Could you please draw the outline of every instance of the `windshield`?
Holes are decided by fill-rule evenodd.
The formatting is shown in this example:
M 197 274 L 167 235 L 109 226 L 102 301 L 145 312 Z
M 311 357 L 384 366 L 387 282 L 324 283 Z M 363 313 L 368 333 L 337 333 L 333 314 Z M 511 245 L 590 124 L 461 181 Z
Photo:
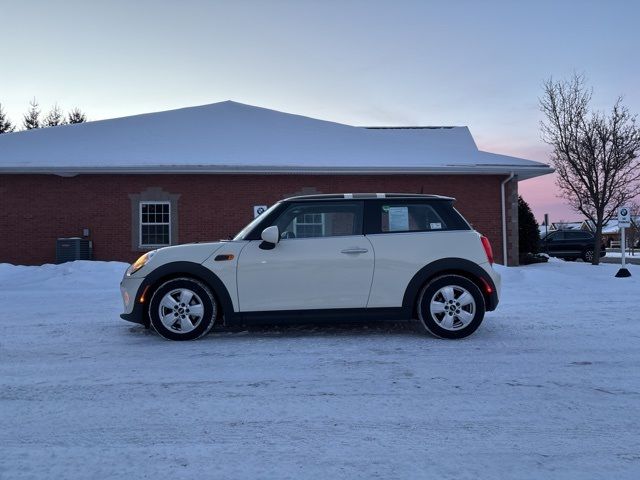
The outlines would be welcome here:
M 272 212 L 279 204 L 278 202 L 267 209 L 242 229 L 232 240 L 244 240 L 246 236 L 264 217 Z

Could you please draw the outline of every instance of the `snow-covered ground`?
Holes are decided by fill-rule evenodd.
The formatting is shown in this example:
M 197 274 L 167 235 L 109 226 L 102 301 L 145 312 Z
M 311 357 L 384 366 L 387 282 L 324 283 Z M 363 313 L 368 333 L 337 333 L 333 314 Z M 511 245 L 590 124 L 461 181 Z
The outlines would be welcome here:
M 0 479 L 203 478 L 425 478 L 640 479 L 640 267 L 630 266 L 633 278 L 614 279 L 618 266 L 552 261 L 548 263 L 504 270 L 503 302 L 472 337 L 462 341 L 442 341 L 390 326 L 339 328 L 265 328 L 242 332 L 215 333 L 198 342 L 167 342 L 143 328 L 120 320 L 119 280 L 125 264 L 79 262 L 59 266 L 23 267 L 0 265 L 0 300 L 3 306 L 0 341 Z

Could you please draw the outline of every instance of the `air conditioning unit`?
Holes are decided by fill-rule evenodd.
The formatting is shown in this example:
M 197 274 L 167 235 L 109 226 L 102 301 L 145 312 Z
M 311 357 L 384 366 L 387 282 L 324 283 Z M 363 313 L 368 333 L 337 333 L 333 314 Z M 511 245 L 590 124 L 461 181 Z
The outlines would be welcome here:
M 92 260 L 92 241 L 77 237 L 72 238 L 58 238 L 56 242 L 56 263 L 58 264 L 76 260 Z

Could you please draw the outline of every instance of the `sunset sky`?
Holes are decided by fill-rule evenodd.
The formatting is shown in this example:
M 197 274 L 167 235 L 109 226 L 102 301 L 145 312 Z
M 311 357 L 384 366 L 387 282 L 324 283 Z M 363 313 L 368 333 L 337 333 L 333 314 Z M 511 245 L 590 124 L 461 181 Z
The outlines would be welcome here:
M 620 93 L 633 112 L 640 112 L 640 64 L 637 60 L 640 1 L 485 1 L 195 1 L 8 1 L 0 0 L 0 22 L 4 44 L 0 65 L 0 102 L 14 122 L 20 122 L 29 100 L 35 95 L 45 110 L 56 102 L 64 109 L 80 106 L 92 120 L 230 100 L 356 125 L 468 125 L 481 149 L 548 162 L 548 149 L 540 139 L 537 101 L 544 79 L 584 72 L 594 89 L 594 107 L 607 108 Z M 521 182 L 520 192 L 530 202 L 539 221 L 546 211 L 553 221 L 580 218 L 559 200 L 552 176 Z

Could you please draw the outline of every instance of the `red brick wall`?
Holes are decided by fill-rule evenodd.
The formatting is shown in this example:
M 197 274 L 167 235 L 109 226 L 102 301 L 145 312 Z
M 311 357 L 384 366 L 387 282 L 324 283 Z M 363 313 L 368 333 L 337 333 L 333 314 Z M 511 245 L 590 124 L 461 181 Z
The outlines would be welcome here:
M 519 252 L 518 199 L 518 181 L 516 177 L 505 184 L 505 204 L 507 239 L 507 264 L 514 266 L 519 264 Z M 498 259 L 499 263 L 503 263 L 503 259 Z
M 309 188 L 325 193 L 360 192 L 397 192 L 442 194 L 457 198 L 456 206 L 477 230 L 488 236 L 492 243 L 496 260 L 502 260 L 500 189 L 501 176 L 356 175 L 81 175 L 67 178 L 50 175 L 0 175 L 0 263 L 29 264 L 49 263 L 55 261 L 55 241 L 57 237 L 82 236 L 82 228 L 89 228 L 94 245 L 94 259 L 132 261 L 140 254 L 131 247 L 131 201 L 128 194 L 140 193 L 152 186 L 173 194 L 178 194 L 179 243 L 213 240 L 232 236 L 251 220 L 253 205 L 270 205 L 284 196 Z

